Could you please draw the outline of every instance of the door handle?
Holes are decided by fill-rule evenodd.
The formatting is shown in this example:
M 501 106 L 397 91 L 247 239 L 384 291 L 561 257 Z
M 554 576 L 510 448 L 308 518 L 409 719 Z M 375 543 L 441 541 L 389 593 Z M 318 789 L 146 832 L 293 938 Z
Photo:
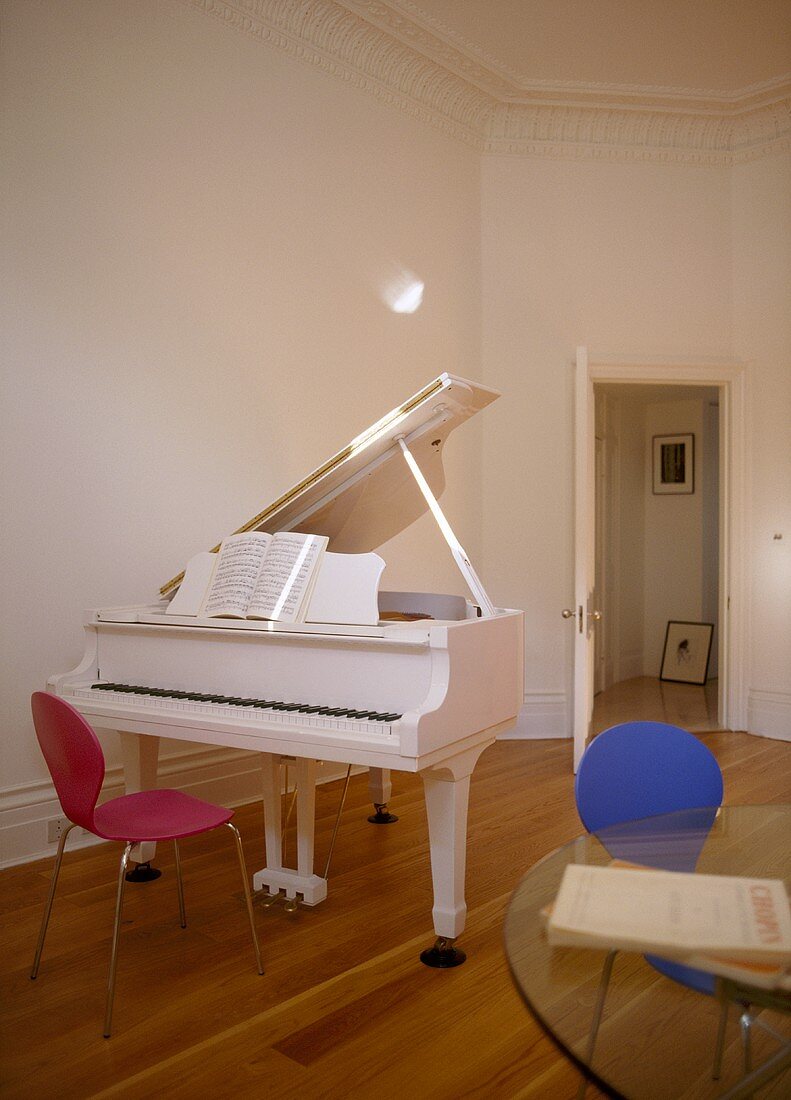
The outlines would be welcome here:
M 578 610 L 567 608 L 563 609 L 561 613 L 564 619 L 578 619 L 578 626 L 580 633 L 582 633 L 583 625 L 583 608 L 580 604 Z

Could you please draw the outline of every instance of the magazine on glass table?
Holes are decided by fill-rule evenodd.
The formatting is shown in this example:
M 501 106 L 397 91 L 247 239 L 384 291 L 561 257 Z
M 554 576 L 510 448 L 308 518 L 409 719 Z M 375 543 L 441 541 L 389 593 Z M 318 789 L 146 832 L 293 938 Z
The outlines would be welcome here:
M 654 953 L 725 977 L 770 988 L 788 988 L 791 959 L 791 909 L 783 881 L 777 880 L 666 871 L 627 865 L 596 866 L 568 865 L 547 921 L 547 936 L 550 944 Z

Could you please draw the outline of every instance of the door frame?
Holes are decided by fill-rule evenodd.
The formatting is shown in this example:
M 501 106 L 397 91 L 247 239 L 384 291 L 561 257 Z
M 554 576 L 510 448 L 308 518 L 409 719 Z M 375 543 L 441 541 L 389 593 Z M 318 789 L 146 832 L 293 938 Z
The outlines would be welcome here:
M 586 606 L 580 595 L 588 588 L 593 566 L 590 557 L 594 544 L 595 486 L 592 461 L 595 454 L 594 382 L 657 385 L 696 385 L 717 387 L 720 394 L 719 636 L 720 658 L 718 693 L 719 724 L 726 729 L 746 729 L 746 663 L 749 622 L 747 594 L 748 564 L 748 455 L 746 445 L 746 429 L 749 399 L 747 365 L 739 361 L 679 360 L 609 357 L 589 354 L 587 347 L 579 346 L 576 355 L 575 464 L 575 583 L 578 606 Z M 593 705 L 592 656 L 580 642 L 587 629 L 579 631 L 575 648 L 574 713 L 575 769 L 588 738 Z

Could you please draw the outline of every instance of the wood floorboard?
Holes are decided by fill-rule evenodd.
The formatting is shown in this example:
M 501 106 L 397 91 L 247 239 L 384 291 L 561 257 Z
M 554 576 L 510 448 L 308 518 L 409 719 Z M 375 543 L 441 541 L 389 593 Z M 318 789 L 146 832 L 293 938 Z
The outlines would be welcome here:
M 502 946 L 503 920 L 510 893 L 529 865 L 582 830 L 574 806 L 570 743 L 561 741 L 504 742 L 487 749 L 472 779 L 467 882 L 468 920 L 462 943 L 469 960 L 457 970 L 435 971 L 421 965 L 417 954 L 433 941 L 426 819 L 419 777 L 396 774 L 391 808 L 400 816 L 397 825 L 369 826 L 366 775 L 353 776 L 334 856 L 327 902 L 289 915 L 279 906 L 255 911 L 267 974 L 256 975 L 233 850 L 222 830 L 183 845 L 188 928 L 179 928 L 172 853 L 165 845 L 157 855 L 164 875 L 152 884 L 127 886 L 113 1037 L 101 1037 L 118 849 L 109 844 L 67 853 L 39 977 L 32 983 L 28 975 L 51 868 L 50 860 L 0 872 L 0 942 L 3 957 L 0 1018 L 2 1100 L 103 1097 L 253 1097 L 350 1098 L 388 1095 L 396 1100 L 512 1099 L 573 1100 L 579 1076 L 532 1019 L 511 982 Z M 728 803 L 788 801 L 791 790 L 791 746 L 741 733 L 714 732 L 700 735 L 722 762 Z M 250 872 L 262 865 L 261 806 L 253 803 L 236 811 Z M 321 786 L 317 796 L 317 864 L 322 867 L 340 789 L 338 782 Z M 590 1085 L 587 1100 L 601 1095 Z

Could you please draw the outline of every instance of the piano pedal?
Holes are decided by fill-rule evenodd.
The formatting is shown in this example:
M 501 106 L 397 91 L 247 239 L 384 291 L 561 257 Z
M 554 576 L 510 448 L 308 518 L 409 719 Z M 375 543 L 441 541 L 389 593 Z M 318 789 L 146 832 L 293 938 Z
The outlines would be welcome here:
M 260 901 L 261 908 L 269 909 L 281 899 L 281 895 L 279 891 L 275 893 L 267 893 L 262 891 L 263 896 Z
M 446 937 L 438 937 L 433 947 L 422 952 L 420 958 L 424 964 L 433 968 L 451 968 L 461 965 L 466 959 L 466 953 L 454 946 L 456 940 Z
M 387 803 L 382 804 L 374 803 L 374 808 L 376 812 L 367 818 L 368 822 L 375 824 L 389 824 L 399 821 L 398 816 L 389 812 Z
M 284 912 L 289 913 L 296 913 L 300 907 L 298 897 L 289 898 L 284 892 L 278 891 L 274 893 L 265 893 L 259 904 L 264 909 L 270 909 L 275 905 L 282 901 Z

